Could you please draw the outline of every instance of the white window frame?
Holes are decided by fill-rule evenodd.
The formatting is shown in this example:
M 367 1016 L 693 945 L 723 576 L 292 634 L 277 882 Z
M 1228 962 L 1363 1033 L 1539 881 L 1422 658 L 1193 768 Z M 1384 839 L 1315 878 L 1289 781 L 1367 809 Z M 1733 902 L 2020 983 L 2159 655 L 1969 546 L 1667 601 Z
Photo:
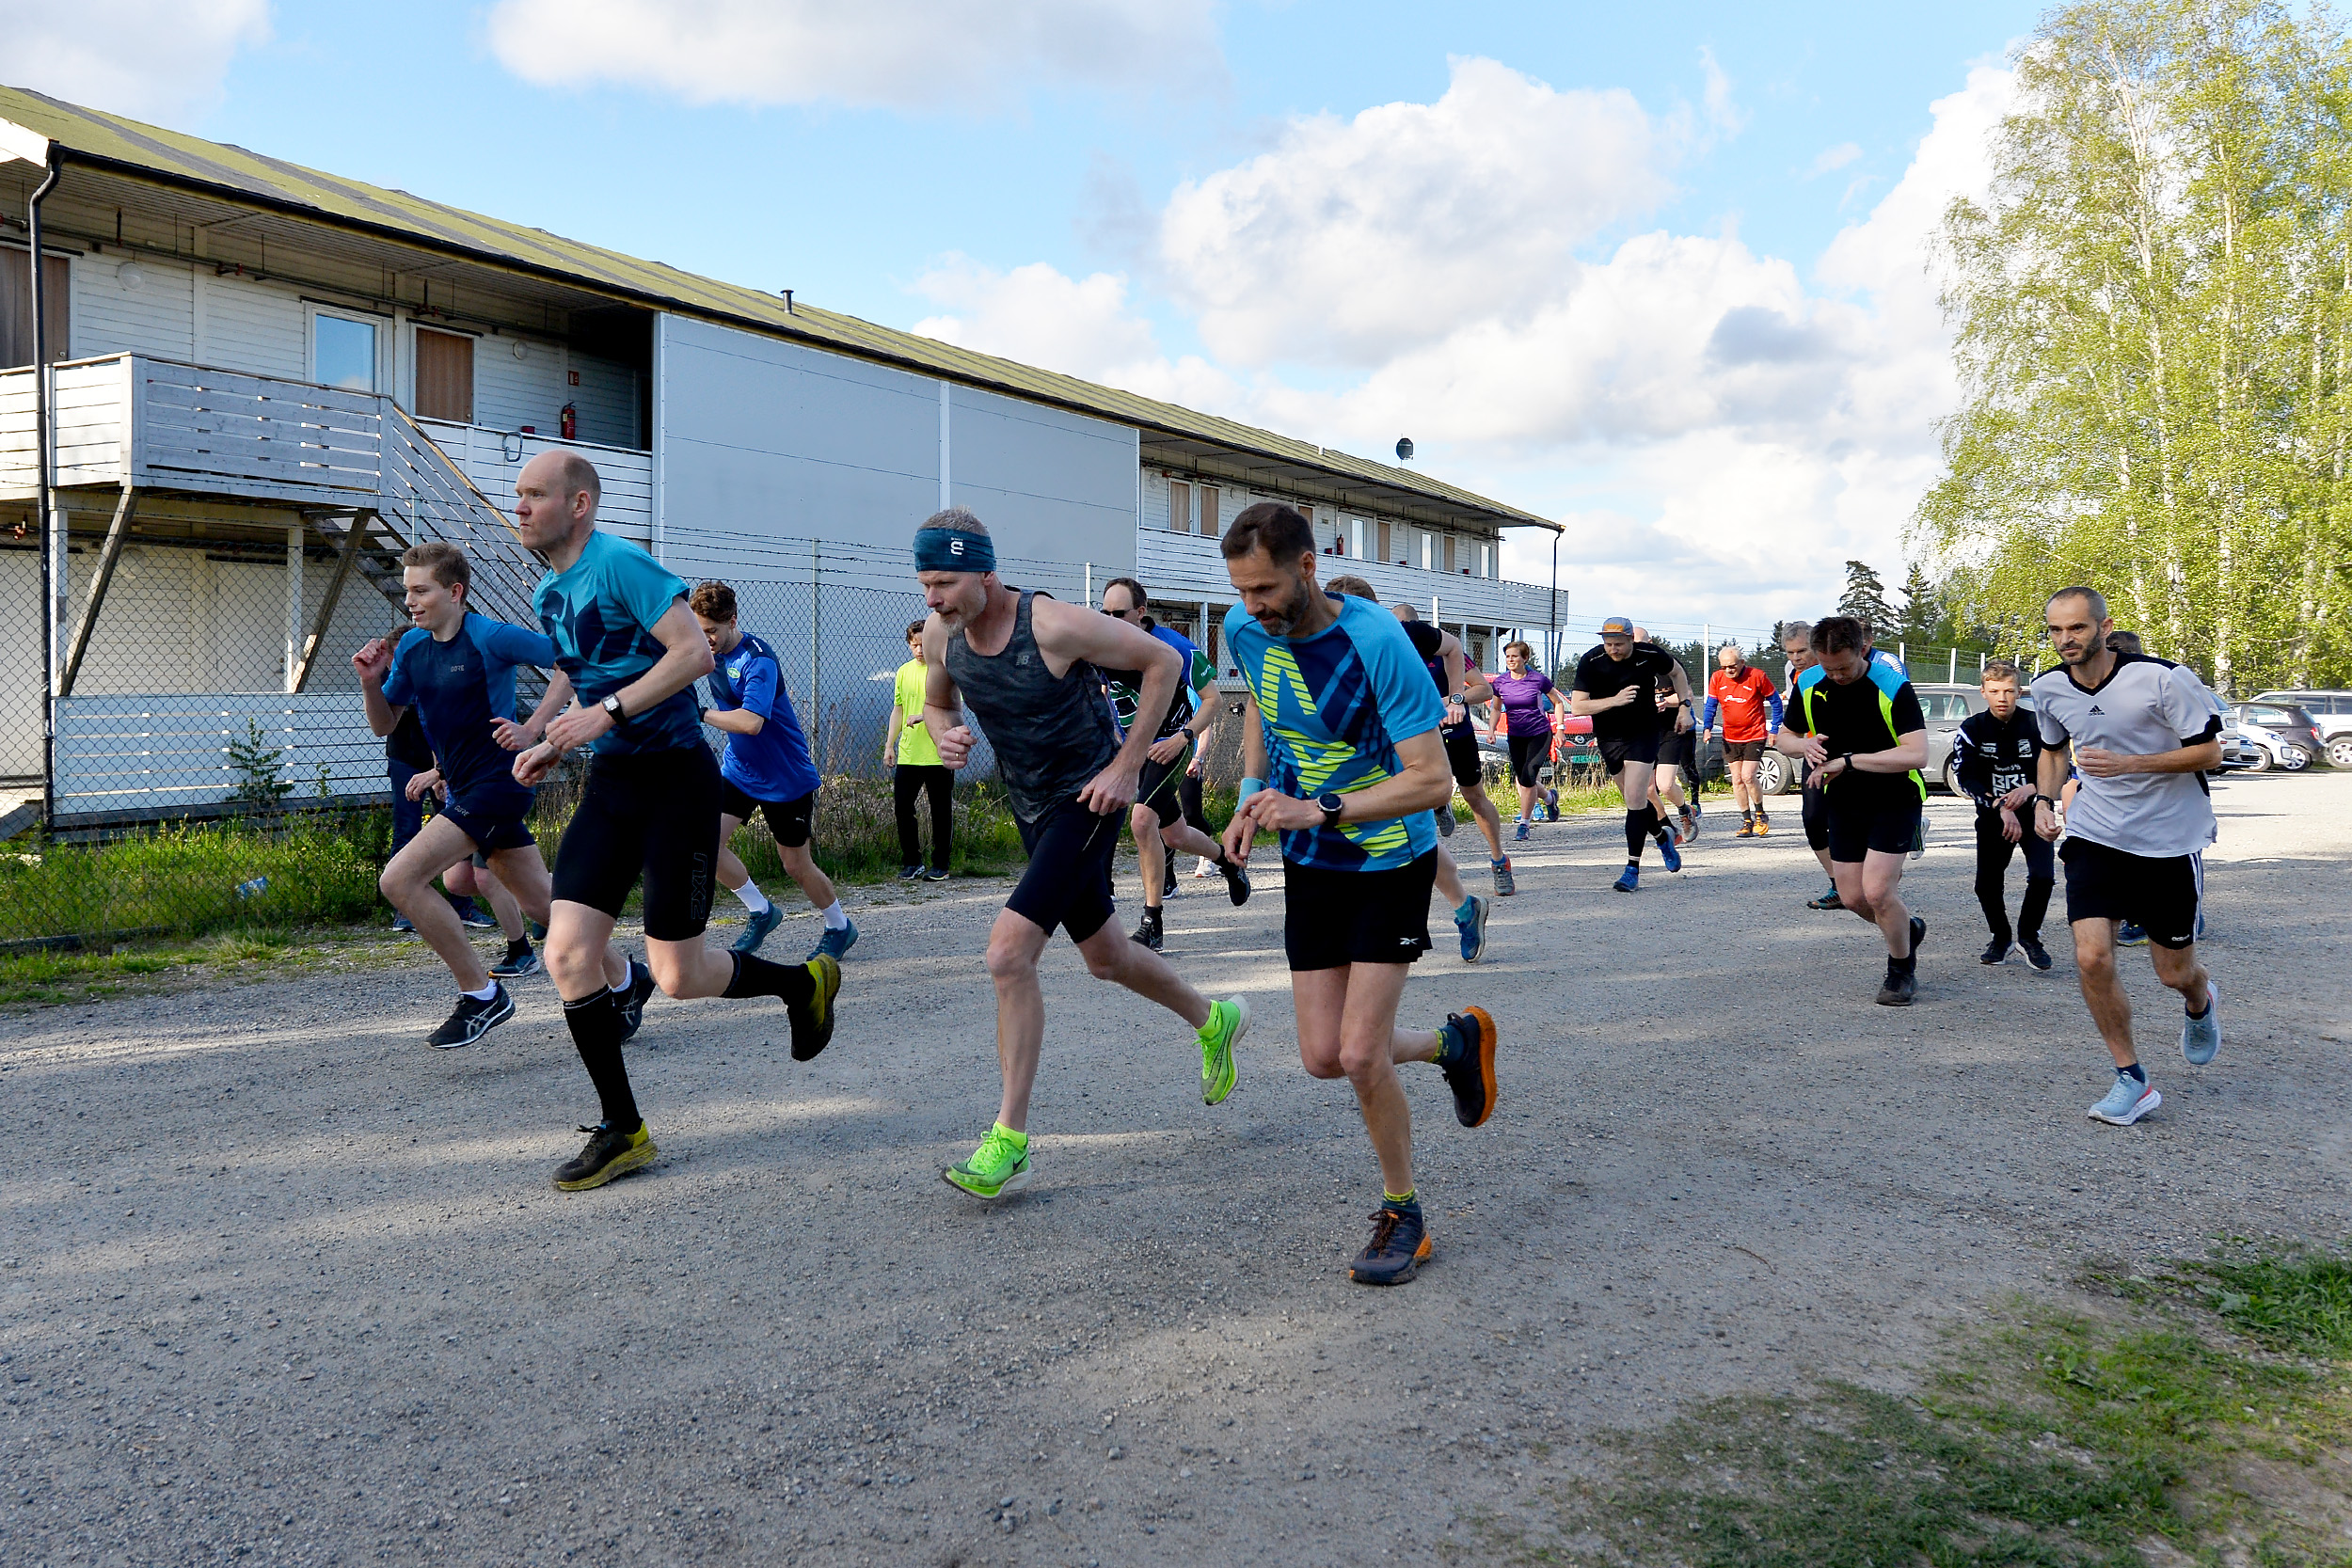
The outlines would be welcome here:
M 395 324 L 392 318 L 359 309 L 307 304 L 305 320 L 307 370 L 311 382 L 325 386 L 317 360 L 318 345 L 317 321 L 322 317 L 370 326 L 376 338 L 371 395 L 381 395 L 390 376 L 391 341 Z

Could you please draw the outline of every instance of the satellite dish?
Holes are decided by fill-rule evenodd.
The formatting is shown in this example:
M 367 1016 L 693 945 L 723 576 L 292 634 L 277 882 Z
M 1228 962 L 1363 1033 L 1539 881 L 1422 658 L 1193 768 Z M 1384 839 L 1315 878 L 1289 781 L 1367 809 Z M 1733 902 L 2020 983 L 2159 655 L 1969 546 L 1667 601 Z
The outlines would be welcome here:
M 1397 458 L 1402 462 L 1410 462 L 1416 450 L 1413 441 L 1408 437 L 1400 437 L 1394 448 Z

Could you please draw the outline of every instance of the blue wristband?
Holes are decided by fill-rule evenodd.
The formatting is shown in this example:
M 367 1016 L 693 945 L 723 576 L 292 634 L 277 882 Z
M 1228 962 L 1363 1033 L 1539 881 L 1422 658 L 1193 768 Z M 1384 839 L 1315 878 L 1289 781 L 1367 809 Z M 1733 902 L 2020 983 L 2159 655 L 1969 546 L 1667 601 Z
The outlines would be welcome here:
M 1237 803 L 1248 800 L 1252 795 L 1266 788 L 1268 784 L 1263 779 L 1246 777 L 1240 781 Z

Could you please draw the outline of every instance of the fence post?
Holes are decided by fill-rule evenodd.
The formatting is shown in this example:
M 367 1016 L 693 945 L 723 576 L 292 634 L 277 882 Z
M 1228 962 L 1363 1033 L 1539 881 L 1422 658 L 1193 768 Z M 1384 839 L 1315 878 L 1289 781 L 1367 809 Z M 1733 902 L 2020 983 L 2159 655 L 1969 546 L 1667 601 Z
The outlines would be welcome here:
M 809 620 L 811 670 L 810 710 L 807 716 L 807 736 L 812 759 L 821 759 L 824 755 L 820 741 L 823 709 L 820 669 L 819 585 L 821 542 L 811 539 L 811 565 Z
M 1988 661 L 1988 656 L 1981 651 L 1979 657 L 1979 684 L 1981 685 L 1982 676 Z
M 289 693 L 295 691 L 304 645 L 306 629 L 303 610 L 305 525 L 298 519 L 286 529 L 287 572 L 285 612 L 286 617 L 282 690 Z
M 1092 565 L 1090 561 L 1084 563 L 1083 604 L 1089 610 L 1094 607 L 1092 585 Z

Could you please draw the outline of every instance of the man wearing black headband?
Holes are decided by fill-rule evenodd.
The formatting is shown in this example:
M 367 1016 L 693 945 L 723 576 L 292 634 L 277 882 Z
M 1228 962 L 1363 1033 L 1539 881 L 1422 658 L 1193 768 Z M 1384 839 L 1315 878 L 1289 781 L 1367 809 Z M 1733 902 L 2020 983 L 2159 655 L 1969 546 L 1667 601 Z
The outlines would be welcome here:
M 1134 625 L 1001 583 L 987 531 L 968 510 L 952 508 L 934 515 L 915 535 L 915 566 L 931 614 L 921 640 L 928 670 L 923 719 L 946 768 L 962 768 L 977 739 L 961 710 L 967 702 L 992 743 L 1028 857 L 1027 868 L 991 931 L 987 960 L 997 992 L 1003 1092 L 997 1118 L 973 1154 L 942 1173 L 949 1185 L 990 1199 L 1019 1190 L 1030 1180 L 1029 1099 L 1043 1043 L 1044 1011 L 1036 966 L 1056 927 L 1066 928 L 1095 977 L 1115 982 L 1179 1014 L 1197 1031 L 1204 1101 L 1218 1104 L 1234 1085 L 1233 1047 L 1249 1026 L 1246 999 L 1208 1002 L 1151 948 L 1131 941 L 1114 921 L 1110 863 L 1148 752 L 1184 671 L 1177 651 Z M 1141 673 L 1134 721 L 1122 740 L 1102 689 L 1101 668 Z

